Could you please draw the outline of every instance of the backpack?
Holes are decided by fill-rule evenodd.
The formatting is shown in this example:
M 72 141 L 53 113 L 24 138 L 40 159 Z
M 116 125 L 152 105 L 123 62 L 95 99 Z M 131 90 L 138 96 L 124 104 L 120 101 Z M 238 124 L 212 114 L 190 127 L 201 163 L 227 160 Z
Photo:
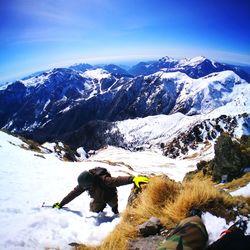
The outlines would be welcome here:
M 205 247 L 208 239 L 208 235 L 205 227 L 200 217 L 196 216 L 192 216 L 187 218 L 183 220 L 171 231 L 167 237 L 163 242 L 158 249 L 159 250 L 203 250 Z
M 97 182 L 100 187 L 101 185 L 102 189 L 103 189 L 107 192 L 108 192 L 110 196 L 113 196 L 117 194 L 117 188 L 115 187 L 110 187 L 106 185 L 105 184 L 100 178 L 97 177 L 99 177 L 108 176 L 106 177 L 111 177 L 111 175 L 107 169 L 105 168 L 99 167 L 95 167 L 97 168 L 90 169 L 89 172 L 95 176 L 98 180 Z

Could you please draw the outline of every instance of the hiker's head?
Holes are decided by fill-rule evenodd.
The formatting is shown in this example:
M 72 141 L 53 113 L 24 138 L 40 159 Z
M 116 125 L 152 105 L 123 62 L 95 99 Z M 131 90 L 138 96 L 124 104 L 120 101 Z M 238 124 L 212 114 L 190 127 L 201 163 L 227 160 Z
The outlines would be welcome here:
M 90 189 L 92 186 L 94 182 L 94 175 L 93 175 L 87 171 L 85 171 L 81 173 L 78 177 L 78 182 L 79 186 L 83 189 Z

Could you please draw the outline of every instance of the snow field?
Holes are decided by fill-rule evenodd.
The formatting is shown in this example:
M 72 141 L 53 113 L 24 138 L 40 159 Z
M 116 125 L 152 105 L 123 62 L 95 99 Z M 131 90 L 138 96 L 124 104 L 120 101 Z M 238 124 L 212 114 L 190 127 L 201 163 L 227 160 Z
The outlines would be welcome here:
M 35 153 L 21 148 L 12 144 L 21 145 L 21 141 L 11 136 L 5 134 L 0 132 L 0 153 L 1 163 L 0 174 L 1 178 L 0 187 L 0 249 L 43 249 L 46 247 L 67 249 L 70 242 L 78 242 L 94 244 L 98 244 L 119 222 L 119 218 L 114 216 L 109 207 L 107 207 L 103 214 L 99 215 L 89 212 L 89 205 L 90 199 L 85 192 L 78 198 L 71 202 L 68 207 L 72 211 L 59 210 L 48 208 L 41 208 L 43 201 L 49 206 L 56 202 L 60 202 L 63 197 L 77 185 L 76 181 L 79 174 L 86 169 L 94 168 L 97 163 L 70 163 L 62 162 L 51 154 L 45 154 L 46 160 L 40 157 L 34 156 Z M 122 210 L 125 208 L 127 199 L 126 195 L 119 195 L 119 205 Z M 131 185 L 121 188 L 122 193 L 129 194 Z

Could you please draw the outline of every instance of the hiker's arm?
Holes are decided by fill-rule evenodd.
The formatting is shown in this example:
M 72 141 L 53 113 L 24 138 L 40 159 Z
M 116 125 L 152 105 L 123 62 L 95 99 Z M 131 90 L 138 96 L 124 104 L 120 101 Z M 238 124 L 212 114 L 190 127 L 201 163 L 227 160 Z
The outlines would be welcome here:
M 61 207 L 65 205 L 70 202 L 78 196 L 84 192 L 85 191 L 81 189 L 79 185 L 77 186 L 65 197 L 63 199 L 60 203 Z
M 106 185 L 112 187 L 116 187 L 129 184 L 133 183 L 133 176 L 124 176 L 112 177 L 105 176 L 101 177 L 101 178 L 105 184 Z

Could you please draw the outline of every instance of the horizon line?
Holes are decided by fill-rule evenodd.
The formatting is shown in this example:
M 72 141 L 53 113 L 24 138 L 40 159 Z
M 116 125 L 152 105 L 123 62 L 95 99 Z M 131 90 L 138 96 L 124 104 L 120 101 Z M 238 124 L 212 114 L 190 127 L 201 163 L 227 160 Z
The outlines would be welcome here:
M 245 62 L 241 62 L 234 60 L 230 59 L 226 60 L 219 60 L 202 55 L 193 56 L 191 57 L 169 56 L 165 55 L 166 56 L 152 55 L 129 55 L 127 56 L 108 56 L 90 57 L 86 58 L 82 57 L 69 59 L 62 62 L 55 62 L 46 66 L 48 67 L 42 65 L 37 67 L 30 70 L 24 71 L 21 73 L 17 73 L 16 76 L 3 78 L 3 80 L 0 80 L 0 86 L 16 81 L 21 80 L 26 77 L 30 75 L 35 74 L 40 72 L 44 72 L 59 68 L 68 68 L 72 66 L 83 64 L 90 64 L 91 66 L 95 66 L 113 64 L 118 64 L 117 66 L 124 64 L 124 66 L 131 67 L 141 62 L 157 61 L 165 57 L 181 60 L 182 59 L 192 59 L 198 57 L 205 57 L 206 59 L 221 63 L 223 63 L 235 66 L 241 66 L 250 67 L 250 63 Z

